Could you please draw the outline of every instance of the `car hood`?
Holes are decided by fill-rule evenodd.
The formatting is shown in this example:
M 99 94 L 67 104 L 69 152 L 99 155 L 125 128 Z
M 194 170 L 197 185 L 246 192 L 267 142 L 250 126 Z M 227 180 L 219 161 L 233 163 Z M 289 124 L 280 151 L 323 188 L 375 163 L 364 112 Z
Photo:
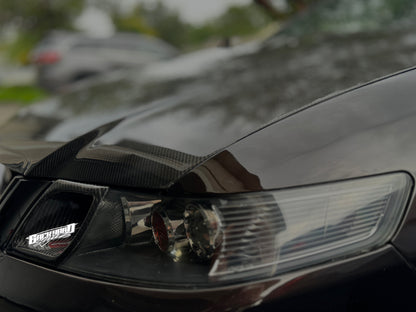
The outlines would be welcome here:
M 55 179 L 60 178 L 82 182 L 148 189 L 160 189 L 167 188 L 187 172 L 191 170 L 234 141 L 247 131 L 247 127 L 240 128 L 235 124 L 224 129 L 219 125 L 213 127 L 212 116 L 207 114 L 201 116 L 187 123 L 172 120 L 167 124 L 164 116 L 155 116 L 151 118 L 145 113 L 139 113 L 128 117 L 121 118 L 90 131 L 67 142 L 27 141 L 3 141 L 0 145 L 0 161 L 14 171 L 23 175 L 31 177 Z
M 261 47 L 227 51 L 213 49 L 209 54 L 205 51 L 197 58 L 195 54 L 127 74 L 113 75 L 103 78 L 99 83 L 78 89 L 29 108 L 0 129 L 1 149 L 0 161 L 20 173 L 30 176 L 50 178 L 61 178 L 82 182 L 148 189 L 165 189 L 193 169 L 239 140 L 260 129 L 274 120 L 336 90 L 341 90 L 413 65 L 412 56 L 416 44 L 413 28 L 399 31 L 351 34 L 295 42 L 282 37 L 272 39 Z M 180 70 L 191 63 L 202 65 L 194 72 Z M 275 144 L 272 140 L 256 144 Z M 163 80 L 163 73 L 169 73 Z
M 256 77 L 250 74 L 246 77 L 223 76 L 241 73 L 241 61 L 252 57 L 259 46 L 254 43 L 228 50 L 215 48 L 187 55 L 174 60 L 158 63 L 139 71 L 128 73 L 121 72 L 102 78 L 96 83 L 67 93 L 24 110 L 13 120 L 3 127 L 0 133 L 1 141 L 0 161 L 15 171 L 28 176 L 51 178 L 61 178 L 92 183 L 151 189 L 167 188 L 183 175 L 234 142 L 258 129 L 274 118 L 299 107 L 299 101 L 278 106 L 266 96 L 261 103 L 245 96 L 247 89 L 239 83 L 249 78 L 252 89 L 260 87 L 255 83 Z M 228 79 L 229 86 L 222 83 L 223 79 Z

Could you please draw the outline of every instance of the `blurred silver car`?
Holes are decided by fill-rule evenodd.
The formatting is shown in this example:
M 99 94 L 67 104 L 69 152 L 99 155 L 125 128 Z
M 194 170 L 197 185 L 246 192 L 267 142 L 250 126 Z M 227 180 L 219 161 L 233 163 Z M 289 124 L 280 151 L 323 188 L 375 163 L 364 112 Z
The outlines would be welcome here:
M 117 33 L 110 37 L 102 38 L 92 38 L 83 34 L 59 31 L 55 31 L 43 39 L 35 49 L 32 54 L 31 60 L 37 66 L 37 79 L 40 86 L 53 91 L 61 89 L 75 82 L 110 71 L 144 64 L 152 61 L 169 58 L 178 54 L 178 50 L 161 40 L 143 35 L 127 33 Z

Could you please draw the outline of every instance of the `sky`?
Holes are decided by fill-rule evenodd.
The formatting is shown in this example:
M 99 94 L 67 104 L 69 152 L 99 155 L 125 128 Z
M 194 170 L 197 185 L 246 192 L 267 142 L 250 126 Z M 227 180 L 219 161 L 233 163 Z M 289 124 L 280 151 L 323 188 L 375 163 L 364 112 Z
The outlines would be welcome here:
M 202 23 L 223 13 L 230 6 L 239 4 L 244 5 L 253 1 L 251 0 L 161 0 L 165 5 L 178 11 L 182 19 L 190 23 L 197 24 Z M 90 7 L 91 8 L 86 9 L 76 22 L 77 29 L 78 28 L 96 36 L 106 36 L 111 34 L 114 30 L 114 28 L 111 21 L 107 15 L 98 9 Z M 147 3 L 149 4 L 156 3 L 156 0 L 124 0 L 122 1 L 118 1 L 123 10 L 128 11 L 138 3 Z

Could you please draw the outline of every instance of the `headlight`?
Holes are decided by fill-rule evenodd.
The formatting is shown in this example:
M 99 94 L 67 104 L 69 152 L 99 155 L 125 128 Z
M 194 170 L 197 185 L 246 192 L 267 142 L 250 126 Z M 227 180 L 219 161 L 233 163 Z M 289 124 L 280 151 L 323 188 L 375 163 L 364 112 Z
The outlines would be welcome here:
M 392 238 L 402 219 L 412 183 L 410 178 L 405 172 L 318 185 L 264 192 L 180 198 L 137 194 L 100 187 L 60 181 L 55 182 L 33 206 L 9 243 L 8 252 L 20 257 L 29 258 L 64 271 L 84 276 L 137 285 L 179 288 L 197 287 L 202 288 L 248 280 L 258 279 L 332 260 L 357 255 L 384 245 Z

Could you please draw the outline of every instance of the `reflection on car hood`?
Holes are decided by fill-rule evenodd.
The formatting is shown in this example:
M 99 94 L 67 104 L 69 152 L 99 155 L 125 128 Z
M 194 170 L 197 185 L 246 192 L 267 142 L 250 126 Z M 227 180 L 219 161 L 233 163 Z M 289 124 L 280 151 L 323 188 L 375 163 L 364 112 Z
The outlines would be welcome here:
M 211 136 L 205 136 L 205 140 L 195 128 L 196 124 L 182 128 L 185 138 L 181 135 L 174 134 L 164 141 L 162 146 L 157 136 L 151 136 L 151 133 L 143 132 L 143 143 L 134 137 L 134 133 L 140 133 L 142 114 L 120 119 L 95 129 L 66 143 L 29 141 L 14 142 L 1 142 L 0 147 L 0 161 L 14 171 L 27 176 L 47 178 L 62 178 L 76 181 L 101 184 L 156 189 L 167 188 L 185 174 L 220 150 L 227 140 L 233 140 L 240 135 L 236 133 L 226 133 L 217 140 Z M 153 140 L 159 141 L 158 145 L 153 144 Z M 199 145 L 192 144 L 200 139 Z M 176 128 L 181 129 L 177 123 Z M 216 131 L 212 133 L 219 135 Z
M 413 54 L 416 47 L 415 36 L 412 29 L 379 33 L 362 33 L 305 41 L 288 41 L 270 42 L 258 50 L 254 49 L 216 63 L 198 75 L 172 77 L 161 82 L 149 78 L 149 74 L 138 72 L 104 79 L 101 83 L 65 94 L 55 99 L 33 107 L 21 114 L 0 130 L 0 138 L 3 146 L 7 146 L 7 159 L 1 156 L 0 160 L 22 173 L 33 176 L 59 178 L 96 183 L 143 188 L 166 188 L 192 169 L 236 141 L 255 131 L 271 121 L 329 93 L 347 88 L 413 65 Z M 31 153 L 29 143 L 15 143 L 13 151 L 6 140 L 29 140 L 56 141 L 61 142 L 43 145 L 39 151 L 37 142 Z M 146 73 L 160 72 L 161 67 L 154 71 L 147 69 Z M 10 154 L 17 154 L 15 161 L 11 161 Z

